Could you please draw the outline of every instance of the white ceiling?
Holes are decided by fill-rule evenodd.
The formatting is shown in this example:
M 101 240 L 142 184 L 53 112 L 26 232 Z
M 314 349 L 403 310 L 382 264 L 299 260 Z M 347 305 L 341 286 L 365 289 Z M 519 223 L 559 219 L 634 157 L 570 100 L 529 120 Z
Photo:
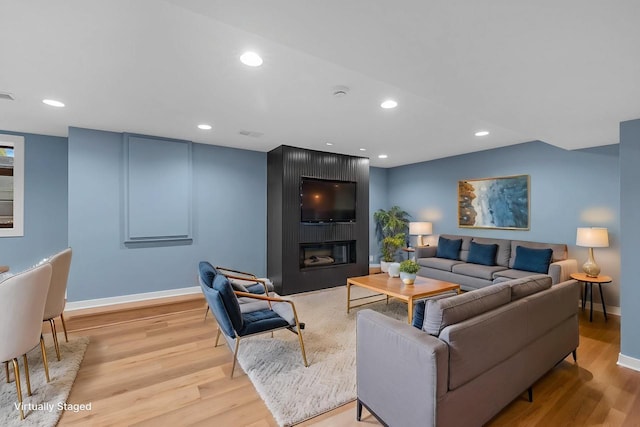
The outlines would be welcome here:
M 340 0 L 305 1 L 287 0 L 59 0 L 0 0 L 0 91 L 12 92 L 16 101 L 0 100 L 0 129 L 66 136 L 69 126 L 156 135 L 267 152 L 281 144 L 370 157 L 372 166 L 389 167 L 539 139 L 562 148 L 571 149 L 618 143 L 618 122 L 640 117 L 640 0 L 562 0 L 525 1 L 501 0 L 438 1 Z M 263 67 L 247 68 L 237 58 L 246 50 L 254 50 L 264 57 Z M 336 99 L 332 94 L 335 85 L 346 85 L 351 89 L 346 97 Z M 66 108 L 56 109 L 40 103 L 44 97 L 64 101 Z M 386 98 L 397 99 L 399 107 L 385 111 L 378 106 Z M 240 130 L 261 132 L 260 138 L 240 135 Z M 212 131 L 197 130 L 198 123 L 212 123 Z M 490 130 L 489 137 L 474 137 L 475 130 Z M 385 161 L 376 158 L 381 152 L 390 155 Z

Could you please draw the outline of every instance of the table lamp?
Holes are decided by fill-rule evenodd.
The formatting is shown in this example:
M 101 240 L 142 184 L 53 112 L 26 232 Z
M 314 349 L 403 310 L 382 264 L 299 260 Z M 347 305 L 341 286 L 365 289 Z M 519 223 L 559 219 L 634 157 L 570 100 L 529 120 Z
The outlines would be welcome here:
M 598 247 L 608 247 L 609 245 L 607 228 L 589 227 L 582 227 L 577 229 L 576 245 L 589 248 L 589 256 L 587 261 L 583 265 L 583 270 L 588 277 L 597 277 L 600 272 L 600 267 L 595 262 L 593 254 L 593 248 Z
M 422 235 L 432 235 L 432 222 L 409 222 L 409 235 L 417 235 L 416 246 L 424 246 Z

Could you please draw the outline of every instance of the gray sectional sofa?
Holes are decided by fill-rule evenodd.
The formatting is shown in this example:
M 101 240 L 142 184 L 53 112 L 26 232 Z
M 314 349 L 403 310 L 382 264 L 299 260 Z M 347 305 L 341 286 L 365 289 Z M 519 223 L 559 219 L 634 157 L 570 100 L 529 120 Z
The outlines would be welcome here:
M 552 254 L 548 269 L 545 273 L 551 277 L 554 284 L 570 279 L 570 274 L 578 271 L 577 261 L 573 259 L 568 259 L 567 245 L 514 240 L 485 238 L 460 235 L 443 234 L 439 236 L 450 241 L 461 240 L 461 247 L 457 254 L 457 259 L 443 258 L 437 256 L 438 246 L 416 247 L 415 256 L 420 268 L 418 275 L 426 277 L 460 284 L 462 290 L 468 291 L 485 287 L 502 281 L 526 277 L 532 275 L 542 273 L 515 268 L 518 247 L 522 247 L 536 250 L 543 249 L 552 249 Z M 486 265 L 467 262 L 469 257 L 472 243 L 485 247 L 489 245 L 497 245 L 494 260 Z
M 488 286 L 482 289 L 447 298 L 429 300 L 416 307 L 413 326 L 370 310 L 359 311 L 357 318 L 357 376 L 358 420 L 363 405 L 385 425 L 409 427 L 416 426 L 481 426 L 517 397 L 531 391 L 534 383 L 572 352 L 575 361 L 579 341 L 578 316 L 579 283 L 571 279 L 552 286 L 549 275 L 536 275 Z

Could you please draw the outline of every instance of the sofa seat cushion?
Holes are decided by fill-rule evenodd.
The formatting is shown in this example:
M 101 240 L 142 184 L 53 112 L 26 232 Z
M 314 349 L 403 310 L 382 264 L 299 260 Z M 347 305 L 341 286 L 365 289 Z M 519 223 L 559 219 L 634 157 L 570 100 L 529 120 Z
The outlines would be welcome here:
M 428 301 L 425 310 L 425 314 L 423 326 L 423 330 L 431 335 L 438 336 L 442 330 L 448 326 L 465 320 L 494 309 L 510 302 L 511 300 L 511 287 L 507 284 L 498 284 L 452 297 L 433 301 Z
M 503 283 L 503 280 L 495 281 L 499 278 L 513 279 L 517 279 L 524 278 L 529 276 L 536 275 L 536 274 L 529 271 L 518 270 L 514 269 L 508 269 L 499 271 L 493 273 L 494 283 L 499 283 L 497 282 Z
M 542 275 L 534 275 L 518 279 L 514 279 L 504 283 L 509 285 L 511 288 L 511 300 L 514 301 L 536 293 L 548 289 L 552 286 L 552 280 L 550 276 L 540 274 Z
M 461 264 L 457 264 L 452 266 L 452 272 L 458 274 L 489 280 L 493 280 L 494 276 L 493 276 L 496 272 L 507 269 L 505 267 L 492 265 L 494 266 L 483 265 L 468 263 Z
M 421 266 L 451 272 L 453 267 L 458 264 L 462 264 L 465 262 L 458 260 L 454 260 L 443 258 L 422 258 L 417 261 Z

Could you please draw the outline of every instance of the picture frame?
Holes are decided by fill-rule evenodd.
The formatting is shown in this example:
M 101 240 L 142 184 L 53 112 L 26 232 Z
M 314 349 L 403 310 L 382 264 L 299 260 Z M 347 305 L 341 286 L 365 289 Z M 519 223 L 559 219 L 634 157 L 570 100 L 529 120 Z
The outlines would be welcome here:
M 462 180 L 458 181 L 458 228 L 482 228 L 489 229 L 524 230 L 530 230 L 530 175 L 514 175 L 509 176 Z

